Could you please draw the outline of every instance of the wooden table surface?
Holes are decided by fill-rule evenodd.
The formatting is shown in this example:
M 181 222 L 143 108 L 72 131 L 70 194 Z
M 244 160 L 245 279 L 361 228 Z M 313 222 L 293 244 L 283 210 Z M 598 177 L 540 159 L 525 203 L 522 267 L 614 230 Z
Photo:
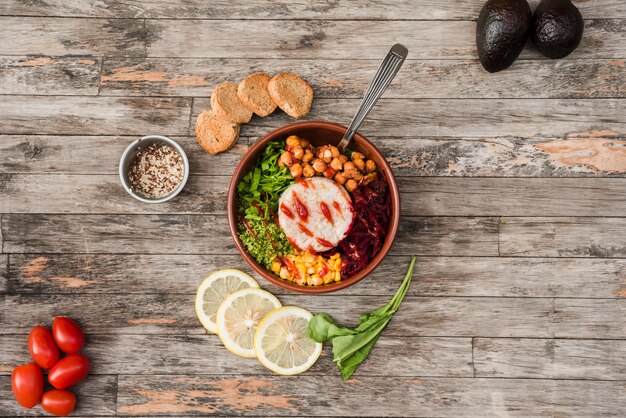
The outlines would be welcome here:
M 41 407 L 25 411 L 12 399 L 9 376 L 13 367 L 28 360 L 26 339 L 32 325 L 50 325 L 55 314 L 78 318 L 89 336 L 85 351 L 94 365 L 91 375 L 78 389 L 77 416 L 279 415 L 542 416 L 626 416 L 626 3 L 622 0 L 577 0 L 586 23 L 580 48 L 564 60 L 546 60 L 529 46 L 510 70 L 490 75 L 478 64 L 473 33 L 482 0 L 349 1 L 251 0 L 234 5 L 225 0 L 160 1 L 2 0 L 0 8 L 0 415 L 42 415 Z M 311 371 L 292 379 L 273 375 L 254 360 L 236 358 L 198 324 L 193 304 L 196 287 L 209 272 L 226 266 L 251 271 L 237 253 L 228 232 L 225 208 L 228 182 L 240 157 L 259 137 L 293 120 L 281 112 L 243 126 L 237 147 L 214 158 L 197 147 L 193 133 L 196 114 L 208 108 L 212 87 L 223 81 L 237 82 L 251 71 L 294 71 L 314 85 L 316 99 L 308 118 L 348 123 L 381 59 L 395 41 L 407 45 L 410 59 L 360 130 L 385 152 L 398 179 L 402 201 L 401 228 L 392 251 L 376 272 L 358 285 L 328 296 L 304 296 L 286 292 L 260 279 L 263 287 L 277 294 L 283 303 L 329 312 L 342 324 L 354 324 L 360 314 L 387 302 L 401 281 L 412 253 L 418 256 L 413 284 L 405 301 L 369 357 L 349 382 L 341 382 L 328 349 Z M 191 175 L 185 191 L 171 203 L 150 206 L 134 201 L 122 188 L 117 173 L 119 157 L 129 142 L 146 133 L 167 135 L 181 142 L 191 161 Z

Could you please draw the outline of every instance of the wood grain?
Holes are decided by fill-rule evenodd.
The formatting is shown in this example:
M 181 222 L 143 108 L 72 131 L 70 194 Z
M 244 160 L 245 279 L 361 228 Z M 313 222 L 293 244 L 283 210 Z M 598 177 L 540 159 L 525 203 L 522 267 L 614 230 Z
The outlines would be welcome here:
M 622 155 L 626 140 L 626 136 L 606 131 L 594 131 L 586 133 L 565 134 L 565 138 L 470 138 L 427 138 L 411 136 L 400 138 L 369 136 L 370 140 L 379 147 L 391 165 L 396 176 L 493 177 L 622 177 L 626 171 L 626 154 Z M 0 137 L 0 152 L 4 156 L 0 163 L 0 172 L 8 173 L 103 174 L 116 174 L 120 156 L 125 148 L 137 136 L 84 136 L 6 135 Z M 227 152 L 214 157 L 207 154 L 197 145 L 195 137 L 173 137 L 186 150 L 194 175 L 231 175 L 240 159 L 248 148 L 247 141 L 255 141 L 258 137 L 240 138 L 236 146 Z M 95 160 L 93 154 L 99 154 Z
M 490 339 L 476 338 L 473 345 L 473 358 L 477 377 L 536 378 L 549 379 L 624 380 L 626 376 L 626 367 L 623 360 L 626 355 L 626 340 L 585 340 L 577 339 L 573 340 L 557 339 Z
M 500 254 L 507 256 L 570 257 L 626 257 L 626 218 L 582 218 L 570 217 L 548 218 L 521 218 L 507 217 L 500 220 Z
M 498 99 L 388 99 L 382 98 L 359 130 L 365 136 L 393 136 L 397 138 L 421 136 L 426 138 L 437 137 L 484 138 L 502 137 L 513 141 L 523 138 L 540 139 L 546 142 L 542 146 L 545 151 L 554 154 L 554 159 L 573 153 L 571 161 L 564 158 L 563 165 L 575 164 L 576 149 L 552 149 L 566 144 L 557 141 L 567 139 L 605 141 L 607 136 L 620 140 L 608 149 L 616 151 L 623 164 L 624 152 L 623 136 L 626 131 L 626 120 L 623 99 L 583 99 L 579 100 L 549 99 L 510 100 Z M 345 99 L 316 99 L 308 118 L 348 124 L 361 100 Z M 251 122 L 242 126 L 241 135 L 262 137 L 272 130 L 295 121 L 281 111 L 276 114 L 265 118 L 253 118 Z M 199 113 L 211 107 L 208 98 L 194 99 L 193 110 L 193 123 Z M 496 142 L 490 147 L 498 147 Z M 580 164 L 586 163 L 584 157 Z
M 398 177 L 398 183 L 402 200 L 402 214 L 408 216 L 626 216 L 626 198 L 623 193 L 624 179 L 554 179 L 550 178 L 522 179 L 513 178 L 507 179 L 434 178 L 424 177 L 412 178 Z M 230 178 L 223 176 L 190 176 L 187 185 L 179 197 L 162 205 L 145 205 L 131 198 L 122 187 L 118 175 L 24 175 L 0 174 L 0 189 L 7 198 L 0 201 L 0 213 L 60 213 L 135 214 L 140 213 L 217 214 L 226 213 L 226 203 Z
M 0 254 L 0 293 L 6 292 L 8 288 L 9 268 L 9 255 Z M 1 234 L 0 237 L 1 240 Z
M 164 3 L 158 0 L 143 0 L 135 1 L 131 4 L 120 0 L 111 0 L 104 3 L 83 2 L 78 0 L 48 0 L 44 2 L 25 2 L 17 0 L 7 0 L 0 7 L 0 15 L 53 16 L 132 18 L 170 18 L 174 16 L 181 19 L 194 18 L 229 19 L 271 19 L 288 20 L 296 18 L 305 19 L 343 20 L 348 19 L 383 20 L 397 19 L 402 20 L 414 20 L 435 19 L 439 20 L 458 19 L 473 20 L 477 18 L 483 2 L 471 0 L 444 0 L 440 1 L 422 0 L 408 0 L 400 3 L 388 0 L 368 3 L 366 7 L 360 7 L 347 0 L 328 2 L 321 1 L 307 2 L 298 2 L 283 0 L 267 2 L 257 0 L 241 3 L 224 0 L 212 1 L 208 3 L 200 0 L 188 0 L 184 2 L 172 2 Z M 585 18 L 626 18 L 626 9 L 623 3 L 618 0 L 578 0 L 573 2 Z M 540 0 L 529 0 L 533 9 Z
M 90 374 L 85 380 L 77 385 L 72 387 L 71 391 L 77 395 L 76 409 L 71 416 L 111 416 L 116 414 L 116 405 L 117 377 L 112 375 L 104 375 L 96 376 Z M 16 402 L 12 393 L 10 379 L 7 375 L 0 378 L 0 410 L 4 416 L 51 416 L 38 405 L 32 409 L 26 409 L 22 407 Z M 27 351 L 22 351 L 21 358 L 7 367 L 9 372 L 12 368 L 18 364 L 31 361 Z M 3 370 L 1 374 L 5 374 L 7 370 Z
M 429 21 L 394 21 L 391 31 L 389 22 L 379 21 L 366 22 L 350 20 L 340 22 L 323 20 L 315 21 L 284 21 L 172 20 L 146 20 L 148 34 L 146 52 L 149 57 L 245 58 L 297 58 L 330 59 L 339 57 L 343 59 L 382 59 L 394 43 L 401 42 L 410 50 L 408 59 L 475 59 L 477 55 L 475 39 L 476 23 L 468 21 L 438 21 L 436 25 Z M 572 59 L 582 57 L 599 59 L 624 58 L 626 39 L 623 19 L 599 20 L 585 20 L 584 36 L 576 51 L 571 54 Z M 542 58 L 536 50 L 527 47 L 521 54 L 521 58 Z
M 487 73 L 477 60 L 423 60 L 406 62 L 385 94 L 385 98 L 560 98 L 623 97 L 625 93 L 626 67 L 623 60 L 592 60 L 575 58 L 561 61 L 531 60 L 521 60 L 508 70 L 494 74 Z M 265 59 L 139 58 L 115 57 L 104 61 L 100 94 L 119 96 L 137 95 L 146 96 L 183 96 L 208 97 L 215 86 L 224 81 L 238 82 L 253 71 L 264 71 L 272 74 L 288 71 L 295 72 L 311 84 L 317 98 L 351 98 L 360 99 L 367 88 L 379 63 L 379 59 L 362 60 L 306 59 Z
M 596 300 L 535 298 L 465 298 L 415 297 L 411 296 L 406 298 L 385 332 L 385 336 L 487 337 L 625 339 L 626 333 L 623 320 L 626 301 L 615 299 Z M 46 323 L 54 316 L 63 315 L 78 319 L 88 334 L 95 334 L 105 329 L 110 334 L 201 334 L 205 332 L 194 312 L 194 295 L 167 293 L 163 294 L 121 294 L 105 297 L 95 294 L 35 294 L 5 295 L 1 305 L 5 313 L 5 321 L 0 326 L 0 334 L 27 333 L 34 323 Z M 300 306 L 313 312 L 328 312 L 342 325 L 353 326 L 361 313 L 370 311 L 386 303 L 390 297 L 345 295 L 310 298 L 305 295 L 285 294 L 280 297 L 282 304 Z
M 245 359 L 235 356 L 224 348 L 218 336 L 211 334 L 199 335 L 90 335 L 84 352 L 93 365 L 91 374 L 124 374 L 143 375 L 168 374 L 205 375 L 218 374 L 237 375 L 242 373 L 256 375 L 274 375 L 255 359 Z M 472 377 L 472 347 L 470 338 L 394 337 L 381 339 L 366 361 L 359 367 L 358 376 L 417 376 Z M 22 363 L 27 352 L 27 335 L 0 335 L 0 370 L 10 370 L 11 365 Z M 337 366 L 333 363 L 330 351 L 325 351 L 319 361 L 308 371 L 306 375 L 338 375 Z
M 0 131 L 6 134 L 20 134 L 35 135 L 39 134 L 116 135 L 145 135 L 151 132 L 157 132 L 164 135 L 184 135 L 188 132 L 191 98 L 122 98 L 75 96 L 6 96 L 0 103 L 0 114 L 4 115 L 0 121 Z
M 35 55 L 43 54 L 47 56 L 66 55 L 102 55 L 106 54 L 132 56 L 145 55 L 147 32 L 143 21 L 131 19 L 85 19 L 33 17 L 0 17 L 0 39 L 10 39 L 10 42 L 3 42 L 0 46 L 0 55 Z
M 0 153 L 4 156 L 0 162 L 0 172 L 15 174 L 21 173 L 38 174 L 48 173 L 61 174 L 118 174 L 119 159 L 125 148 L 138 136 L 70 136 L 60 135 L 56 136 L 38 135 L 0 135 Z M 187 137 L 171 136 L 184 148 L 194 175 L 231 176 L 241 157 L 248 149 L 247 138 L 240 138 L 235 146 L 228 151 L 215 157 L 209 155 L 199 147 L 195 137 Z
M 288 292 L 260 278 L 239 255 L 140 255 L 50 254 L 15 254 L 10 256 L 10 269 L 6 276 L 8 289 L 14 293 L 125 294 L 176 293 L 194 295 L 199 284 L 212 271 L 223 268 L 238 268 L 254 276 L 263 287 L 275 294 L 284 294 Z M 559 258 L 451 257 L 425 256 L 417 258 L 413 280 L 407 294 L 415 296 L 454 297 L 462 296 L 491 297 L 540 297 L 607 298 L 626 297 L 626 259 Z M 388 256 L 372 275 L 358 284 L 338 293 L 338 295 L 378 295 L 391 298 L 404 277 L 408 263 L 408 256 Z
M 69 95 L 98 95 L 100 81 L 101 58 L 92 56 L 51 57 L 45 56 L 0 56 L 0 94 Z
M 227 221 L 224 216 L 200 215 L 36 215 L 8 214 L 2 216 L 2 231 L 5 238 L 3 248 L 5 253 L 136 253 L 159 254 L 232 254 L 236 252 L 234 244 L 229 235 Z M 497 218 L 403 217 L 392 253 L 406 255 L 414 254 L 445 255 L 497 255 Z
M 159 376 L 120 376 L 118 391 L 118 413 L 125 415 L 163 414 L 168 415 L 201 414 L 252 415 L 272 416 L 289 414 L 320 415 L 378 416 L 390 414 L 414 417 L 416 413 L 425 416 L 618 416 L 626 414 L 626 408 L 620 401 L 626 386 L 624 382 L 614 382 L 478 379 L 406 378 L 361 378 L 342 383 L 336 376 L 317 377 L 303 376 L 288 380 L 280 377 L 245 377 L 181 376 L 164 379 Z M 582 392 L 587 396 L 574 396 Z M 352 396 L 341 396 L 348 392 Z

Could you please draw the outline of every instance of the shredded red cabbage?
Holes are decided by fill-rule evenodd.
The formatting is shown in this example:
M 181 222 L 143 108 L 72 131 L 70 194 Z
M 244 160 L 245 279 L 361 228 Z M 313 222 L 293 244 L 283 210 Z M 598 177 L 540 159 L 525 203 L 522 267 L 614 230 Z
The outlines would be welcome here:
M 355 216 L 349 234 L 334 249 L 325 253 L 329 256 L 337 252 L 341 254 L 343 268 L 341 272 L 342 279 L 346 279 L 365 268 L 381 249 L 384 243 L 391 214 L 389 187 L 382 175 L 378 174 L 369 184 L 359 187 L 352 192 L 353 203 Z

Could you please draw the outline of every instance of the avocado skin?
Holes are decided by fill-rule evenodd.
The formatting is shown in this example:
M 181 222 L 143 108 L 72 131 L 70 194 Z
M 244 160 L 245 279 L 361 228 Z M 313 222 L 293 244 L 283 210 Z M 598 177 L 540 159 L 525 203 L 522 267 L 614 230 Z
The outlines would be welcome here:
M 487 71 L 492 73 L 507 69 L 520 54 L 529 36 L 532 19 L 532 14 L 527 0 L 488 0 L 481 9 L 477 24 L 476 41 L 480 62 Z
M 534 44 L 541 54 L 547 57 L 555 59 L 562 58 L 568 55 L 575 50 L 581 41 L 584 29 L 584 23 L 580 11 L 572 4 L 570 0 L 543 0 L 536 9 L 533 18 L 533 24 L 531 36 Z

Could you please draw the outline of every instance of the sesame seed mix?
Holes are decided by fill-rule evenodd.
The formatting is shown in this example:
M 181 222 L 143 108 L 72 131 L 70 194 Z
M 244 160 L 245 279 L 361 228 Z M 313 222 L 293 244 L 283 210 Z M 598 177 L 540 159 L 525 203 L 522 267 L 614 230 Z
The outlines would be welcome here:
M 183 161 L 179 153 L 167 145 L 152 144 L 139 152 L 130 167 L 128 174 L 132 189 L 137 193 L 148 198 L 159 198 L 167 195 L 173 191 L 182 181 L 184 174 L 184 166 Z

